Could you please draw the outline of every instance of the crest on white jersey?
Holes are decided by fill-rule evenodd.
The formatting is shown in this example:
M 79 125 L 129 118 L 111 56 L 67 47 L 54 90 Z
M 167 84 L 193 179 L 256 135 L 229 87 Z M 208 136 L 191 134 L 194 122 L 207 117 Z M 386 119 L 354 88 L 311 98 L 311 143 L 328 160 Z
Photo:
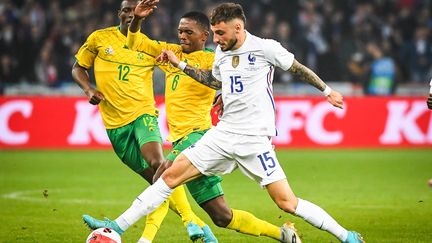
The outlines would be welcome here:
M 254 65 L 256 60 L 256 57 L 254 53 L 250 53 L 248 56 L 248 60 L 250 65 Z
M 235 68 L 239 65 L 240 59 L 238 55 L 236 55 L 232 57 L 232 67 Z

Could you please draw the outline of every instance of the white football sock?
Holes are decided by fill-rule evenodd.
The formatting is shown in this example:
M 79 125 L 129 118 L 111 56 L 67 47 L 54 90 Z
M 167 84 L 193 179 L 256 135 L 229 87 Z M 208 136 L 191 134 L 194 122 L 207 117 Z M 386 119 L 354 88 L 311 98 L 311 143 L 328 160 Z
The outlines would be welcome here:
M 130 208 L 126 210 L 123 214 L 118 217 L 115 221 L 123 231 L 127 230 L 127 229 L 141 218 L 146 215 L 152 212 L 160 206 L 172 193 L 173 189 L 169 188 L 162 178 L 159 178 L 155 183 L 147 188 L 135 199 Z
M 340 241 L 345 241 L 348 235 L 348 231 L 341 226 L 326 212 L 318 206 L 308 201 L 298 198 L 298 204 L 295 213 L 295 215 L 299 216 L 309 223 L 316 227 L 320 229 L 325 230 L 337 237 Z
M 145 238 L 141 237 L 137 242 L 138 243 L 153 243 L 151 241 Z

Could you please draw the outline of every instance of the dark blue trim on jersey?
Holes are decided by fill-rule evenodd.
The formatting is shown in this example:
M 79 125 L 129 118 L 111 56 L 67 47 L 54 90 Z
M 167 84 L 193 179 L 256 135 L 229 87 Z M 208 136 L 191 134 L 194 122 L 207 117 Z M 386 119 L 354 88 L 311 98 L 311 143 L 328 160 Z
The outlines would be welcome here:
M 268 88 L 266 90 L 270 98 L 274 112 L 276 111 L 275 106 L 275 104 L 271 93 Z

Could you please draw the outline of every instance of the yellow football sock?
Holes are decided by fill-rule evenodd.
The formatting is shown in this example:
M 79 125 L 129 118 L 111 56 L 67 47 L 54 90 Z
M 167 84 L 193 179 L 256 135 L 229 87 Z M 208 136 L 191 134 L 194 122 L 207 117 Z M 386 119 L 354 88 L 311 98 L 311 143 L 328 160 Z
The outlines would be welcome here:
M 281 235 L 281 231 L 279 227 L 257 218 L 252 214 L 245 211 L 232 209 L 233 217 L 230 223 L 227 227 L 229 229 L 235 230 L 242 233 L 251 235 L 256 236 L 267 236 L 277 240 L 280 240 Z
M 147 215 L 146 220 L 145 227 L 143 232 L 141 238 L 144 238 L 150 241 L 153 241 L 155 237 L 158 230 L 159 230 L 160 226 L 166 215 L 168 211 L 169 205 L 168 201 L 166 201 L 161 204 L 161 206 L 151 213 Z
M 169 201 L 169 207 L 180 216 L 185 227 L 190 221 L 191 221 L 198 225 L 200 227 L 202 227 L 206 225 L 192 210 L 187 198 L 185 190 L 183 185 L 178 187 L 177 187 L 168 199 Z

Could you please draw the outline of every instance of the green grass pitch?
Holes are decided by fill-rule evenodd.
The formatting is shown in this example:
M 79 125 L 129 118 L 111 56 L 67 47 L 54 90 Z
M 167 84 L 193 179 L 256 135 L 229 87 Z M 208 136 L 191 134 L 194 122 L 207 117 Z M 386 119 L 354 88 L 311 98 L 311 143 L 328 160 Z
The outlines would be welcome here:
M 278 151 L 278 157 L 297 196 L 316 203 L 322 207 L 344 226 L 362 233 L 367 242 L 432 242 L 432 188 L 427 185 L 427 180 L 432 178 L 432 149 L 412 150 L 394 149 L 396 150 L 298 150 Z M 112 151 L 0 151 L 0 242 L 83 242 L 90 232 L 82 222 L 81 215 L 85 213 L 101 218 L 105 216 L 115 218 L 127 208 L 138 194 L 147 186 L 146 182 L 120 163 Z M 299 219 L 280 211 L 272 202 L 265 191 L 252 181 L 237 171 L 233 174 L 224 176 L 223 185 L 230 207 L 251 211 L 257 216 L 277 225 L 281 225 L 287 220 L 294 221 L 302 236 L 304 242 L 338 242 L 336 238 L 325 232 L 318 230 Z M 154 242 L 189 242 L 185 231 L 179 218 L 170 211 Z M 214 226 L 207 215 L 191 200 L 192 207 L 211 227 L 221 243 L 228 242 L 275 242 L 268 239 L 244 235 Z M 126 232 L 122 242 L 136 242 L 142 231 L 144 218 Z M 42 194 L 47 189 L 47 198 Z

